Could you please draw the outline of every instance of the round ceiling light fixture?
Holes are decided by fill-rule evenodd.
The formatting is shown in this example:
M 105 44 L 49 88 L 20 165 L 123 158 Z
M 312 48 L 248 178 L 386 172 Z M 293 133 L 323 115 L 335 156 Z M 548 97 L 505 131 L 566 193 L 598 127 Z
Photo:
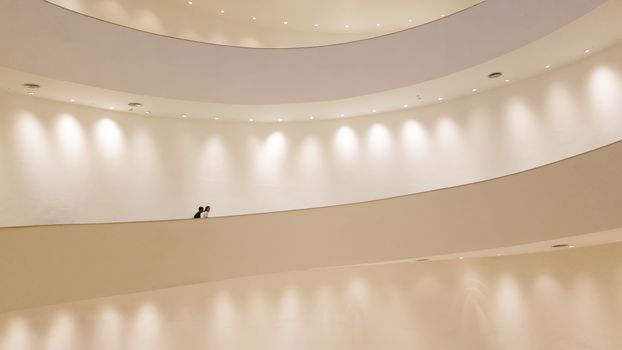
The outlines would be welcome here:
M 555 244 L 557 245 L 552 245 L 551 248 L 564 248 L 571 247 L 567 244 Z
M 22 85 L 22 86 L 27 88 L 30 89 L 39 89 L 41 86 L 39 84 L 31 83 L 25 83 L 23 84 Z
M 495 79 L 500 77 L 504 74 L 501 72 L 493 72 L 488 75 L 488 78 L 493 79 Z
M 138 102 L 129 102 L 128 105 L 130 107 L 129 110 L 130 112 L 134 111 L 134 108 L 139 108 L 143 106 L 143 104 Z

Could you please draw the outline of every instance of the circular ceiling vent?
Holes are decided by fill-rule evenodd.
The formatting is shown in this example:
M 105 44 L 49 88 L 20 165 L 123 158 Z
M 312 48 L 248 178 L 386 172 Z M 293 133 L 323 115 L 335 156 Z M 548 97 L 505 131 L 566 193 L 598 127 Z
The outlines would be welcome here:
M 22 84 L 22 86 L 30 89 L 37 89 L 41 87 L 39 84 L 31 83 L 26 83 Z
M 489 78 L 493 79 L 501 77 L 504 74 L 501 72 L 493 72 L 488 75 Z

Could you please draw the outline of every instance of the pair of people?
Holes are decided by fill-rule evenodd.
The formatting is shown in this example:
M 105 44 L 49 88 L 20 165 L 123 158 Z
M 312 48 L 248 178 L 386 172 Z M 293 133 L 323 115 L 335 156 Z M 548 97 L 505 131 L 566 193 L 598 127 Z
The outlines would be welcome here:
M 211 206 L 206 206 L 205 208 L 201 206 L 200 206 L 197 213 L 195 213 L 194 218 L 208 218 L 209 213 L 211 208 L 209 207 Z

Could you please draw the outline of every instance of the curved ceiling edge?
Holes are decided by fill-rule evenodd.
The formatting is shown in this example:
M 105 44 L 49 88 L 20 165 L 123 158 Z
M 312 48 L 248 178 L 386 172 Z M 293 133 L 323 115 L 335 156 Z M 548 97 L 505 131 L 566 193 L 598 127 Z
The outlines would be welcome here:
M 293 49 L 254 49 L 230 47 L 198 43 L 158 36 L 114 25 L 76 14 L 41 0 L 0 1 L 0 65 L 53 78 L 120 91 L 177 99 L 234 104 L 277 104 L 333 100 L 363 95 L 411 85 L 450 74 L 509 52 L 556 30 L 605 2 L 601 0 L 539 0 L 516 1 L 506 0 L 491 0 L 440 21 L 382 37 L 358 42 L 324 47 Z
M 109 23 L 153 34 L 195 42 L 226 46 L 246 48 L 307 48 L 334 45 L 371 39 L 413 28 L 442 19 L 482 3 L 487 0 L 465 0 L 455 1 L 421 0 L 402 3 L 366 3 L 350 9 L 344 4 L 334 0 L 329 4 L 316 4 L 310 9 L 298 3 L 292 6 L 303 6 L 295 9 L 281 9 L 282 3 L 262 4 L 258 2 L 252 6 L 242 6 L 229 2 L 222 3 L 214 2 L 205 3 L 179 2 L 154 2 L 147 0 L 120 3 L 111 2 L 105 5 L 97 4 L 97 0 L 77 2 L 73 0 L 43 0 L 73 12 Z M 335 11 L 337 7 L 342 16 L 353 10 L 366 21 L 354 19 L 352 24 L 335 23 Z M 370 19 L 383 16 L 382 24 Z M 230 12 L 234 12 L 233 18 L 229 18 Z M 281 22 L 285 18 L 294 20 Z M 305 13 L 308 9 L 315 13 Z M 224 8 L 228 8 L 226 17 Z M 318 18 L 322 19 L 311 25 Z M 273 22 L 266 23 L 267 18 Z

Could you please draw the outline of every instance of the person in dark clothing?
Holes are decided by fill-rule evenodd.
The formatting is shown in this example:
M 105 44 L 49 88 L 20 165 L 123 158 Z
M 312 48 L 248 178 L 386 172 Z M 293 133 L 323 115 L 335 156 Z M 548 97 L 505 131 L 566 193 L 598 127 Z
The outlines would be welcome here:
M 209 213 L 211 208 L 209 207 L 211 206 L 206 206 L 201 216 L 203 218 L 208 218 Z
M 196 218 L 201 218 L 202 216 L 202 214 L 204 210 L 202 206 L 198 208 L 198 212 L 196 213 L 195 214 L 193 218 L 198 219 Z

